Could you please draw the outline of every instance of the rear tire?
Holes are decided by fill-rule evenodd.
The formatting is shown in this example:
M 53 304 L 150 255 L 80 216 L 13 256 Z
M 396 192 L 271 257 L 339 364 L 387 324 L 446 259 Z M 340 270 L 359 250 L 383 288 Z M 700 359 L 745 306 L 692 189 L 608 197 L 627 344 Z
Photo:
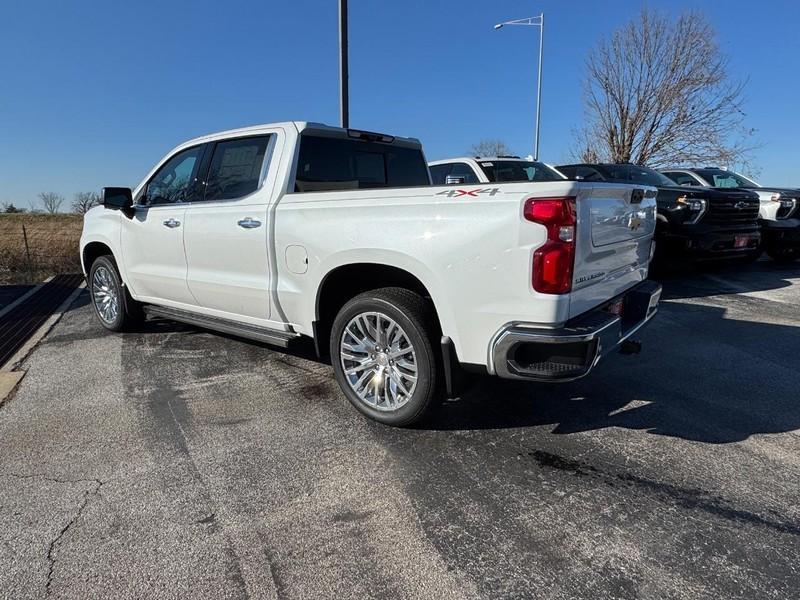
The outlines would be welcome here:
M 424 420 L 441 401 L 442 366 L 433 344 L 437 329 L 431 304 L 417 294 L 403 288 L 383 288 L 362 293 L 343 305 L 334 321 L 330 341 L 330 353 L 336 379 L 348 399 L 360 412 L 377 421 L 391 426 L 407 426 Z
M 143 320 L 143 312 L 140 304 L 132 298 L 123 284 L 116 263 L 111 255 L 105 255 L 97 258 L 92 264 L 89 272 L 88 283 L 91 299 L 97 318 L 106 329 L 117 332 L 129 329 Z

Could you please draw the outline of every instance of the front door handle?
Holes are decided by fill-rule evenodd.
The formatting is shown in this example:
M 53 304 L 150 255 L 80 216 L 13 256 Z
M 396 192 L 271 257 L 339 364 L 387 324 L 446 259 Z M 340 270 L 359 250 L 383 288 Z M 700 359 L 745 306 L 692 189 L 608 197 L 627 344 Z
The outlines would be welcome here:
M 177 220 L 173 218 L 170 218 L 170 219 L 163 221 L 163 225 L 169 228 L 175 228 L 179 227 L 181 223 Z
M 238 221 L 238 225 L 243 228 L 249 229 L 256 228 L 261 226 L 261 221 L 248 217 Z

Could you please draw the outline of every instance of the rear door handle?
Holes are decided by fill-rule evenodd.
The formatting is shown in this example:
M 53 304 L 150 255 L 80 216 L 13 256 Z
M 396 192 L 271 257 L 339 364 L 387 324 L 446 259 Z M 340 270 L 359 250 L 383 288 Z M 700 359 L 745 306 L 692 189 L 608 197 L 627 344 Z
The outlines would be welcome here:
M 179 227 L 181 223 L 177 220 L 173 218 L 170 218 L 170 219 L 163 221 L 163 225 L 169 228 L 174 228 Z
M 261 226 L 261 221 L 257 220 L 248 217 L 238 221 L 238 225 L 243 228 L 249 229 L 256 228 Z

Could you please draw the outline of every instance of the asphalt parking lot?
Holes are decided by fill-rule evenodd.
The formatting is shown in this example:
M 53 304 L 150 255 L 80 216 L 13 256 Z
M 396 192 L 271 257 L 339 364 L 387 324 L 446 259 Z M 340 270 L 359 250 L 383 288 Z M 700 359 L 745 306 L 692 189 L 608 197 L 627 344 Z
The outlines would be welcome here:
M 109 335 L 94 321 L 85 293 L 26 362 L 27 373 L 14 397 L 0 409 L 0 596 L 7 598 L 67 597 L 434 598 L 797 598 L 800 578 L 800 265 L 780 266 L 764 261 L 748 267 L 693 274 L 667 281 L 661 313 L 643 335 L 644 349 L 640 357 L 612 357 L 588 379 L 555 387 L 485 379 L 459 401 L 446 403 L 439 418 L 427 429 L 397 430 L 365 420 L 350 407 L 333 380 L 330 368 L 308 358 L 166 322 L 151 322 L 141 334 Z

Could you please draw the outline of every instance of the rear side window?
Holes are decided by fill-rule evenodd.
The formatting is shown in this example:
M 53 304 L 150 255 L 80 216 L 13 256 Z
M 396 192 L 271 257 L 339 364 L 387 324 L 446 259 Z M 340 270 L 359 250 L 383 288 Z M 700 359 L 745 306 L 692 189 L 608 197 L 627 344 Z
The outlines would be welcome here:
M 591 167 L 578 167 L 575 171 L 575 176 L 580 176 L 586 181 L 605 181 L 605 179 L 598 170 Z
M 434 185 L 447 185 L 447 176 L 463 178 L 465 184 L 475 184 L 479 183 L 479 179 L 470 165 L 462 162 L 456 162 L 437 165 L 430 167 L 432 181 Z
M 605 181 L 604 177 L 594 168 L 586 166 L 568 166 L 560 166 L 556 167 L 558 171 L 568 178 L 574 180 L 579 177 L 586 181 Z
M 480 163 L 482 169 L 490 181 L 495 182 L 524 182 L 563 181 L 562 177 L 551 168 L 542 163 L 531 161 L 523 161 L 519 160 L 513 161 L 495 160 Z
M 665 175 L 680 185 L 695 186 L 699 186 L 700 184 L 694 177 L 690 175 L 685 173 L 673 172 L 664 172 Z
M 269 136 L 260 136 L 219 142 L 215 145 L 209 169 L 204 200 L 221 200 L 239 198 L 250 194 L 257 190 L 260 182 L 263 163 L 269 141 Z
M 429 185 L 428 169 L 420 149 L 397 146 L 390 144 L 353 139 L 333 138 L 301 135 L 295 187 L 296 192 L 423 186 Z
M 574 179 L 577 172 L 577 168 L 572 166 L 558 166 L 557 169 L 565 176 L 570 179 Z
M 480 182 L 472 167 L 465 163 L 458 162 L 453 164 L 452 169 L 449 174 L 451 176 L 463 178 L 465 184 L 476 184 Z
M 447 176 L 452 168 L 452 163 L 436 165 L 430 167 L 431 178 L 433 185 L 444 185 Z

